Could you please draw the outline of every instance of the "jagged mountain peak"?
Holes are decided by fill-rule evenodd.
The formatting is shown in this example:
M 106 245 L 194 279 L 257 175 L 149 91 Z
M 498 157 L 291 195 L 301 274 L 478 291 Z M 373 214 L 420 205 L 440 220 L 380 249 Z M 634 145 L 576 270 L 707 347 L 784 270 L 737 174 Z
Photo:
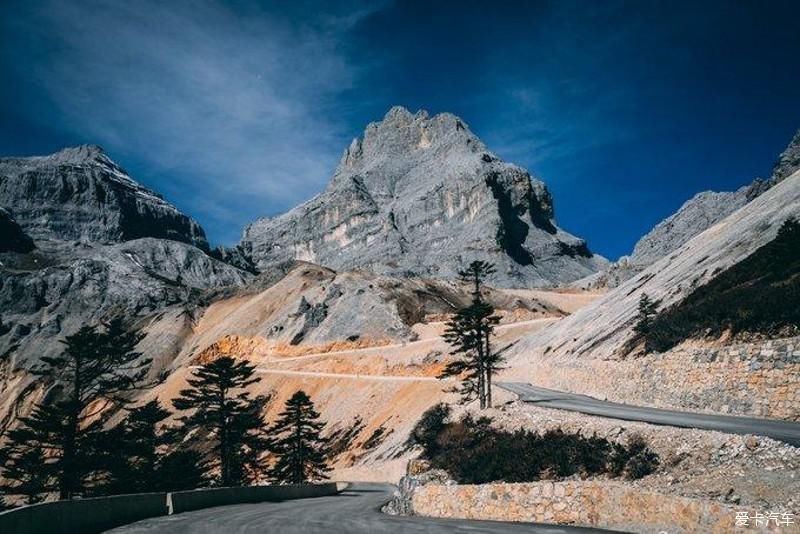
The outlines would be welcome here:
M 36 241 L 85 241 L 107 244 L 145 237 L 165 238 L 192 244 L 208 251 L 208 244 L 203 229 L 193 220 L 153 191 L 137 182 L 98 145 L 78 145 L 44 156 L 0 158 L 0 206 L 11 209 L 17 222 L 25 232 Z
M 45 166 L 98 164 L 117 166 L 99 145 L 89 144 L 83 144 L 70 147 L 66 147 L 52 154 L 26 157 L 0 157 L 0 169 L 7 172 L 17 172 Z
M 798 129 L 787 147 L 780 155 L 773 169 L 772 175 L 770 179 L 771 183 L 776 183 L 784 179 L 792 174 L 800 168 L 800 129 Z
M 95 144 L 83 144 L 72 147 L 66 147 L 55 153 L 46 157 L 52 160 L 67 163 L 82 163 L 90 161 L 103 160 L 111 160 L 102 147 Z
M 363 135 L 348 146 L 325 192 L 278 217 L 256 221 L 245 229 L 239 248 L 262 270 L 289 259 L 308 261 L 336 269 L 364 269 L 387 274 L 451 278 L 472 259 L 493 260 L 498 266 L 497 286 L 550 286 L 572 281 L 605 267 L 606 261 L 590 252 L 584 241 L 561 230 L 555 223 L 551 196 L 545 185 L 520 167 L 502 161 L 492 154 L 461 118 L 447 112 L 431 116 L 425 110 L 414 113 L 400 106 L 390 109 L 382 120 L 368 124 Z
M 442 152 L 455 152 L 462 155 L 487 153 L 486 147 L 461 118 L 449 113 L 441 113 L 431 116 L 424 109 L 414 113 L 401 106 L 395 106 L 388 111 L 382 120 L 370 123 L 361 137 L 354 139 L 343 155 L 335 174 L 340 174 L 359 170 L 363 167 L 368 167 L 387 157 L 409 160 L 422 159 L 435 156 L 442 157 Z

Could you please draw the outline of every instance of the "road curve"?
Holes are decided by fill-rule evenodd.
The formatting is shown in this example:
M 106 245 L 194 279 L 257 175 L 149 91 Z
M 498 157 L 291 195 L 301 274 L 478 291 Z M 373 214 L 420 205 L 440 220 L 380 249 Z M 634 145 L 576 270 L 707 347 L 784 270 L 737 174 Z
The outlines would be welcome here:
M 518 382 L 498 382 L 497 386 L 517 394 L 520 400 L 539 406 L 578 412 L 586 414 L 623 420 L 645 422 L 654 424 L 719 431 L 728 433 L 761 435 L 785 442 L 795 446 L 800 446 L 800 423 L 777 420 L 688 412 L 628 405 L 606 401 L 583 395 L 552 390 Z
M 393 534 L 402 532 L 434 534 L 443 533 L 485 534 L 506 533 L 553 534 L 581 534 L 611 532 L 597 529 L 548 525 L 486 521 L 450 520 L 419 517 L 406 517 L 390 516 L 380 512 L 380 507 L 390 499 L 395 488 L 388 484 L 356 483 L 337 496 L 293 500 L 273 503 L 246 504 L 212 508 L 145 520 L 111 530 L 108 534 L 243 534 L 270 533 L 293 534 Z

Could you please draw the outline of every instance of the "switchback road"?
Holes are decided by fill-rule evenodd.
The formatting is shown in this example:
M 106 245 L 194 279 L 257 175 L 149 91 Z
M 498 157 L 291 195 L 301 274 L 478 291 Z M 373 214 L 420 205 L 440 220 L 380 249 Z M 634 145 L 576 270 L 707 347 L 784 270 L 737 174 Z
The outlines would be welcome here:
M 777 420 L 688 412 L 629 405 L 606 401 L 583 395 L 552 390 L 518 382 L 500 382 L 495 385 L 518 395 L 520 400 L 538 406 L 578 412 L 586 414 L 623 420 L 643 422 L 662 425 L 720 431 L 729 433 L 762 435 L 796 446 L 800 446 L 800 423 Z

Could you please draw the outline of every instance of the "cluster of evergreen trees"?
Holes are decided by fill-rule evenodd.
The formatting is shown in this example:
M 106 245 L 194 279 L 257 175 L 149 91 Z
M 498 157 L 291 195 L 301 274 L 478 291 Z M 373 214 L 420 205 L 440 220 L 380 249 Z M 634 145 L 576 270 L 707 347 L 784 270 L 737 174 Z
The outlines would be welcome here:
M 151 362 L 134 349 L 143 336 L 137 331 L 128 331 L 117 318 L 99 328 L 86 326 L 64 340 L 65 350 L 59 358 L 42 358 L 42 365 L 34 370 L 48 389 L 42 401 L 9 432 L 7 445 L 0 452 L 2 493 L 24 497 L 29 504 L 43 500 L 47 494 L 56 492 L 61 500 L 76 497 L 156 491 L 175 491 L 206 486 L 237 486 L 267 479 L 275 483 L 300 483 L 327 478 L 329 453 L 328 440 L 320 435 L 324 425 L 307 394 L 299 390 L 287 402 L 275 425 L 268 425 L 260 415 L 269 398 L 251 396 L 246 388 L 259 381 L 253 365 L 224 356 L 197 368 L 172 405 L 179 412 L 176 425 L 165 424 L 173 414 L 156 399 L 139 406 L 131 407 L 131 393 L 154 386 L 145 379 Z
M 455 376 L 460 378 L 460 386 L 454 390 L 461 394 L 462 402 L 470 402 L 478 398 L 481 410 L 492 406 L 492 377 L 499 370 L 503 360 L 501 352 L 493 349 L 491 341 L 496 326 L 501 318 L 495 314 L 493 306 L 484 300 L 482 294 L 482 287 L 486 279 L 496 272 L 493 264 L 482 261 L 473 261 L 465 270 L 458 272 L 461 280 L 470 283 L 473 287 L 471 304 L 457 311 L 448 323 L 443 337 L 453 348 L 452 354 L 458 358 L 450 362 L 440 374 L 438 378 L 443 378 Z
M 685 299 L 659 310 L 660 303 L 643 294 L 640 299 L 634 333 L 627 346 L 628 351 L 643 343 L 646 352 L 664 352 L 688 339 L 717 338 L 727 333 L 733 336 L 770 338 L 795 336 L 800 331 L 800 221 L 791 218 L 784 221 L 773 240 L 763 245 L 738 263 L 717 274 L 708 282 L 695 288 Z

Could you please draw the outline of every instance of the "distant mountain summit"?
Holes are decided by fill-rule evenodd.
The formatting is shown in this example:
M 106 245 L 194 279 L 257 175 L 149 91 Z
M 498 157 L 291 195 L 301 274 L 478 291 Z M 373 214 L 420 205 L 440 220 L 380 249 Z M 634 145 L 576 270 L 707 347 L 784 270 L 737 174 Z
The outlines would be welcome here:
M 752 182 L 734 191 L 715 192 L 707 191 L 698 193 L 688 200 L 674 213 L 659 223 L 641 238 L 635 245 L 631 255 L 622 258 L 610 266 L 608 270 L 577 284 L 583 286 L 602 286 L 615 287 L 679 248 L 695 236 L 721 221 L 800 169 L 800 130 L 798 130 L 786 148 L 779 156 L 768 179 L 757 178 Z
M 448 112 L 431 117 L 424 111 L 413 113 L 401 107 L 391 108 L 382 121 L 369 124 L 361 138 L 355 139 L 345 151 L 326 191 L 279 217 L 259 219 L 245 229 L 238 249 L 261 270 L 289 259 L 303 260 L 342 270 L 364 269 L 384 274 L 451 278 L 473 258 L 493 261 L 499 269 L 493 283 L 500 286 L 534 287 L 564 284 L 596 272 L 607 264 L 606 259 L 592 254 L 584 241 L 560 229 L 555 221 L 552 198 L 545 185 L 522 168 L 499 160 L 461 120 Z
M 203 229 L 193 220 L 154 192 L 136 182 L 97 145 L 82 145 L 64 149 L 48 156 L 0 158 L 0 206 L 8 209 L 16 222 L 26 234 L 37 241 L 79 241 L 111 244 L 144 237 L 164 238 L 194 245 L 208 251 L 208 243 Z

